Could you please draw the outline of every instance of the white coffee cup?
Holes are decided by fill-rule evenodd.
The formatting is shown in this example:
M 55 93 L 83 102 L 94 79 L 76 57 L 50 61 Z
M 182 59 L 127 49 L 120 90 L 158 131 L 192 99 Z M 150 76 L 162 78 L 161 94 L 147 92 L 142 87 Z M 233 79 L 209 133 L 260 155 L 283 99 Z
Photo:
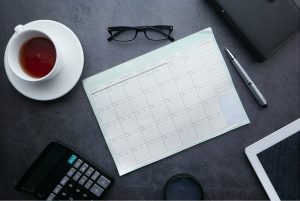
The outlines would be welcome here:
M 35 29 L 27 28 L 22 25 L 19 25 L 15 27 L 15 33 L 9 43 L 7 47 L 7 52 L 8 64 L 12 71 L 20 78 L 26 81 L 35 82 L 37 82 L 47 80 L 52 78 L 61 70 L 62 66 L 62 55 L 61 50 L 53 34 L 44 32 L 45 31 Z M 51 40 L 54 45 L 56 52 L 56 60 L 54 66 L 50 72 L 46 75 L 42 77 L 39 78 L 33 77 L 29 75 L 22 69 L 21 64 L 19 58 L 21 46 L 29 40 L 37 37 L 43 37 L 48 39 Z

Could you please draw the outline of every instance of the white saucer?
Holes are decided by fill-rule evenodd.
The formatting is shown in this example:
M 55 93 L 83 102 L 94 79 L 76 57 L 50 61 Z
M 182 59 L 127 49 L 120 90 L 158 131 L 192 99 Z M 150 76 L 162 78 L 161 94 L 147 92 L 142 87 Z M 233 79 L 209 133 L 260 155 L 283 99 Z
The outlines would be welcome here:
M 18 91 L 25 96 L 32 99 L 44 101 L 48 100 L 52 100 L 60 97 L 64 95 L 72 89 L 78 81 L 81 75 L 83 69 L 84 61 L 83 49 L 77 37 L 69 28 L 62 24 L 54 21 L 46 20 L 37 20 L 29 23 L 23 26 L 25 27 L 44 30 L 49 33 L 54 31 L 56 34 L 57 40 L 64 44 L 62 47 L 63 64 L 62 68 L 57 75 L 53 78 L 49 80 L 37 83 L 28 82 L 21 79 L 15 75 L 8 65 L 6 51 L 5 52 L 4 60 L 6 73 L 11 83 L 15 88 Z M 15 34 L 11 37 L 11 38 L 15 37 Z

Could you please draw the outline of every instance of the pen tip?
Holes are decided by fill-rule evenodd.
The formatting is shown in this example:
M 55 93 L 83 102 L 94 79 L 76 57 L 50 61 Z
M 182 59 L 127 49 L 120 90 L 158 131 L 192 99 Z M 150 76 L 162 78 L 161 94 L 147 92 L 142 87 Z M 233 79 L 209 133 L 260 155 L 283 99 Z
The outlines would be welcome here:
M 225 50 L 231 59 L 234 59 L 235 58 L 233 54 L 231 53 L 227 47 L 225 47 Z

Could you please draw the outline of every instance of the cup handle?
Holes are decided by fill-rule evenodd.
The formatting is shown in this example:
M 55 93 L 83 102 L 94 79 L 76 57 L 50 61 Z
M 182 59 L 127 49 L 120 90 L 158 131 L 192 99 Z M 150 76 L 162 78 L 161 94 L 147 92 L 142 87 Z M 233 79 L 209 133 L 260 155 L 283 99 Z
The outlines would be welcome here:
M 15 32 L 17 32 L 18 33 L 24 30 L 24 26 L 22 25 L 18 25 L 14 28 Z

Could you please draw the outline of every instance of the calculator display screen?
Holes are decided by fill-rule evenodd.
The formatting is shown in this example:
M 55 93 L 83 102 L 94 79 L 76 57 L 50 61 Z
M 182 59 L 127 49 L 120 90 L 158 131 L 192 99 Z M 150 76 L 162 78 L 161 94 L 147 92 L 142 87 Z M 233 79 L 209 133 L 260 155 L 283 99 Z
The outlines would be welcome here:
M 61 156 L 65 154 L 65 150 L 57 147 L 51 147 L 49 151 L 45 156 L 41 157 L 39 163 L 34 167 L 34 170 L 23 185 L 22 188 L 22 190 L 29 192 L 34 192 L 35 190 L 38 186 L 45 178 L 50 171 L 55 165 L 59 160 Z

